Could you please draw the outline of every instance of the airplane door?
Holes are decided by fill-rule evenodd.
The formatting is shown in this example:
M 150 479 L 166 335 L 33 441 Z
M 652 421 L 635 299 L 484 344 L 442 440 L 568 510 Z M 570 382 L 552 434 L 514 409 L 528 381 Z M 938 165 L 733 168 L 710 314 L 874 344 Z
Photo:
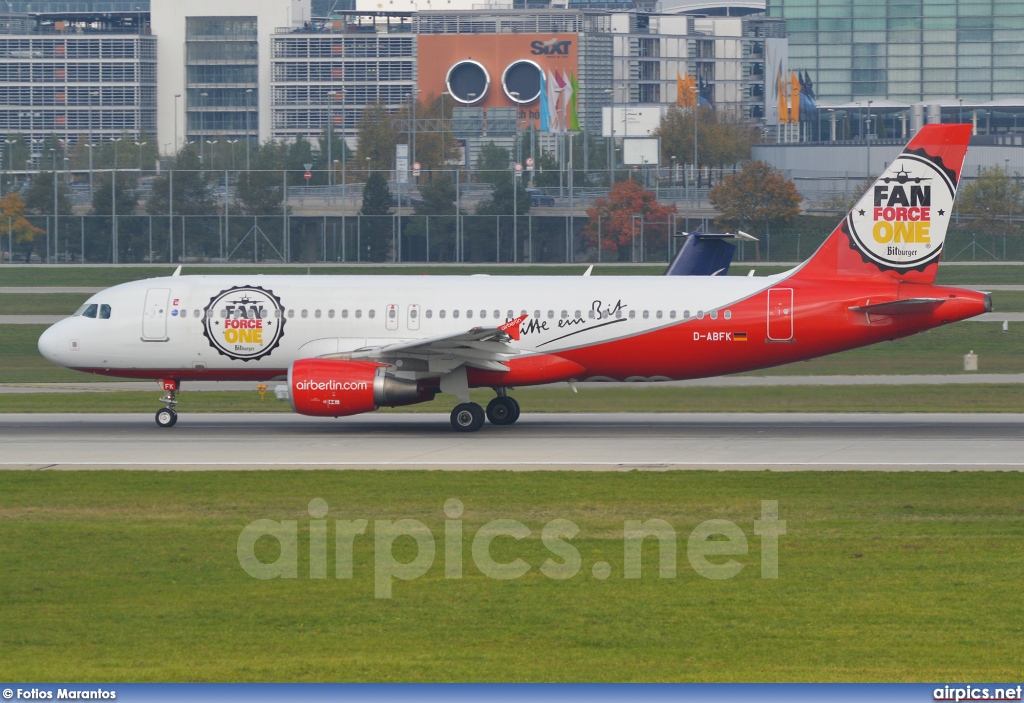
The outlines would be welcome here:
M 164 288 L 160 289 L 149 289 L 146 294 L 142 326 L 142 341 L 168 341 L 167 330 L 167 312 L 170 289 Z
M 399 325 L 399 307 L 395 304 L 388 304 L 386 312 L 386 330 L 397 330 Z
M 419 318 L 420 312 L 418 304 L 411 304 L 408 306 L 407 319 L 407 327 L 411 330 L 418 330 L 420 326 L 420 320 Z
M 769 289 L 768 294 L 767 318 L 768 340 L 773 341 L 788 341 L 792 340 L 794 332 L 793 318 L 794 314 L 793 305 L 793 289 L 788 288 Z

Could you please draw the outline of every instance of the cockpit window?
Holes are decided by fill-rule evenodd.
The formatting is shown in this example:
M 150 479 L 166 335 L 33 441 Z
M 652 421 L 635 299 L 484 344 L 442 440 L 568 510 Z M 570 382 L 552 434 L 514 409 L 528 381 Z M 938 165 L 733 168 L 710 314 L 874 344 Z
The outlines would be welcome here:
M 73 313 L 72 317 L 82 316 L 88 307 L 88 304 L 83 304 Z
M 80 315 L 87 318 L 91 318 L 95 319 L 97 316 L 98 304 L 88 304 Z
M 109 319 L 111 315 L 111 309 L 110 305 L 106 304 L 101 304 L 99 310 L 99 319 Z

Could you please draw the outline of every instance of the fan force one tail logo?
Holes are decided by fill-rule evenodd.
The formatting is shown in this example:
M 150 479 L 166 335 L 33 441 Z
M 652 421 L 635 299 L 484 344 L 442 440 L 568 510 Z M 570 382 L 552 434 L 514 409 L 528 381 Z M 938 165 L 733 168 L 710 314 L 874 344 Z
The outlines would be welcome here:
M 204 323 L 204 335 L 218 352 L 233 359 L 245 361 L 256 360 L 268 355 L 277 347 L 283 334 L 285 321 L 280 300 L 272 291 L 253 286 L 243 286 L 225 290 L 212 298 L 205 312 Z
M 853 209 L 848 218 L 849 229 L 854 243 L 864 256 L 878 264 L 881 269 L 902 272 L 925 267 L 940 257 L 955 194 L 955 183 L 950 180 L 950 173 L 924 156 L 904 151 L 889 167 L 883 175 Z

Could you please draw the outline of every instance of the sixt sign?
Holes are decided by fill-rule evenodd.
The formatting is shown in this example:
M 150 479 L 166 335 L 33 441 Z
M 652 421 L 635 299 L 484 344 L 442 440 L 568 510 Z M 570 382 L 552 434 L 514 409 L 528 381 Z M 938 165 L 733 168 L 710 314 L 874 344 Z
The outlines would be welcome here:
M 553 38 L 546 41 L 535 40 L 531 44 L 531 54 L 539 56 L 568 55 L 572 43 L 571 40 L 561 40 Z

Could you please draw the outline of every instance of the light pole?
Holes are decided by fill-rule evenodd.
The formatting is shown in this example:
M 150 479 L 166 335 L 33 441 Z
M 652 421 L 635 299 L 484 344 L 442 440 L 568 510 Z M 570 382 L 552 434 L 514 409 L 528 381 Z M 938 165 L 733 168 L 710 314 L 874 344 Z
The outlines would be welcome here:
M 440 97 L 441 105 L 441 114 L 440 118 L 441 122 L 441 163 L 444 164 L 446 160 L 445 158 L 446 150 L 445 152 L 446 142 L 445 115 L 445 96 L 450 96 L 449 92 L 445 91 L 442 92 Z
M 9 180 L 9 186 L 11 191 L 13 191 L 13 168 L 14 164 L 13 157 L 13 146 L 18 140 L 5 139 L 4 141 L 8 146 L 8 158 Z M 90 183 L 90 191 L 91 189 L 91 181 Z
M 329 188 L 332 184 L 333 166 L 332 152 L 333 132 L 333 103 L 338 93 L 336 90 L 332 90 L 327 93 L 329 98 L 328 111 L 327 140 L 327 166 L 328 170 L 327 177 L 327 184 Z
M 215 165 L 215 151 L 214 147 L 219 143 L 219 140 L 206 140 L 205 142 L 210 148 L 211 157 L 210 166 L 211 170 Z
M 133 142 L 138 147 L 139 151 L 139 170 L 140 176 L 143 169 L 143 147 L 147 145 L 148 142 Z
M 178 100 L 182 97 L 181 94 L 175 94 L 174 111 L 174 142 L 173 147 L 175 155 L 176 155 L 179 148 L 178 133 Z
M 54 260 L 56 263 L 59 237 L 58 235 L 59 229 L 59 224 L 58 183 L 56 165 L 56 148 L 50 148 L 52 160 L 53 172 L 54 208 Z
M 609 162 L 609 187 L 614 186 L 615 180 L 615 140 L 614 135 L 615 119 L 614 108 L 615 110 L 614 89 L 604 89 L 603 93 L 612 95 L 612 103 L 610 109 L 610 135 Z
M 870 163 L 870 147 L 871 125 L 871 106 L 874 100 L 867 100 L 867 114 L 865 138 L 866 142 L 866 178 L 870 179 L 871 174 Z
M 114 144 L 114 167 L 111 173 L 112 199 L 112 263 L 116 264 L 119 263 L 118 249 L 119 245 L 116 215 L 116 179 L 118 164 L 118 144 L 123 138 L 117 138 L 112 140 Z
M 208 96 L 208 93 L 204 91 L 199 94 L 201 99 L 200 104 L 200 133 L 199 137 L 200 145 L 200 157 L 201 167 L 205 167 L 204 160 L 204 153 L 203 142 L 205 138 L 205 100 Z
M 246 90 L 247 107 L 246 114 L 246 162 L 247 174 L 250 169 L 250 143 L 251 139 L 250 130 L 250 118 L 251 106 L 252 88 Z
M 964 99 L 960 98 L 958 99 L 959 105 L 959 112 L 958 121 L 961 125 L 963 122 L 963 114 L 962 110 L 963 106 L 963 100 Z
M 232 171 L 235 171 L 236 169 L 235 146 L 239 140 L 235 139 L 236 140 L 225 140 L 231 145 L 232 165 Z

